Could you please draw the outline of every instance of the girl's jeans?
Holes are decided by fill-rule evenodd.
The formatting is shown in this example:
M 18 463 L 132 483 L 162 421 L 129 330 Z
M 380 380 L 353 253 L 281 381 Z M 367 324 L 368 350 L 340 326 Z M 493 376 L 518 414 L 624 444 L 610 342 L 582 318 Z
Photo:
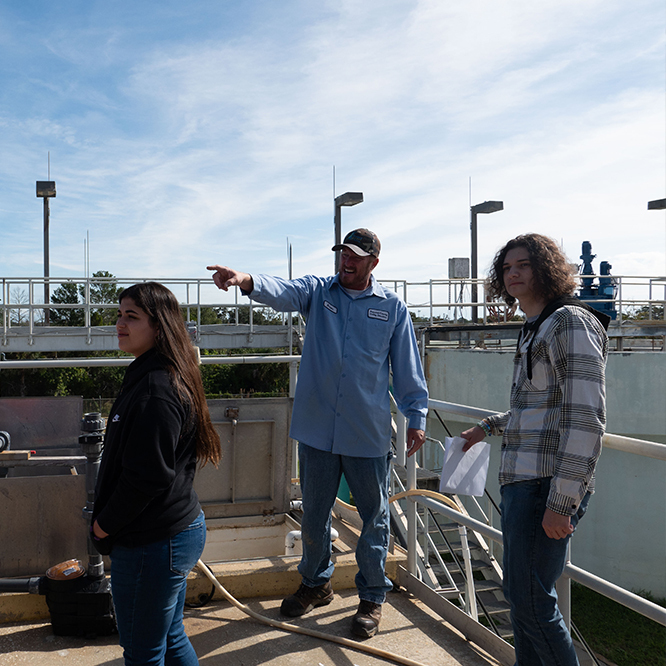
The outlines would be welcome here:
M 183 615 L 187 576 L 202 554 L 206 536 L 206 527 L 203 511 L 190 525 L 172 538 L 138 547 L 125 547 L 117 545 L 112 549 L 111 587 L 121 645 L 124 649 L 125 665 L 130 666 L 138 665 L 163 666 L 197 666 L 199 661 L 184 630 Z

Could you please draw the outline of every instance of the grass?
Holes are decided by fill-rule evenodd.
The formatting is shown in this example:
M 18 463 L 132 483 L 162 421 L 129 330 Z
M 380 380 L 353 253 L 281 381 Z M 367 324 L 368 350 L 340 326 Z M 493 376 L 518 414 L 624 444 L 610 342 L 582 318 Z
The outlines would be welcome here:
M 666 628 L 647 618 L 575 582 L 572 586 L 572 620 L 582 635 L 594 651 L 619 666 L 666 666 Z M 653 599 L 649 594 L 638 592 L 641 596 L 666 607 L 666 600 Z

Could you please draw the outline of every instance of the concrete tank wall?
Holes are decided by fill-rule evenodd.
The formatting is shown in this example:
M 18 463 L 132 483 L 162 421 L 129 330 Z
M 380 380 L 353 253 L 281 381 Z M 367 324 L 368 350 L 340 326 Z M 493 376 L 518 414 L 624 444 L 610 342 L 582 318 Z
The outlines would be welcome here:
M 263 525 L 282 523 L 289 507 L 291 484 L 291 445 L 288 437 L 292 400 L 288 398 L 238 399 L 208 400 L 212 422 L 221 438 L 222 462 L 217 469 L 211 464 L 197 471 L 195 486 L 207 518 L 233 517 L 239 526 L 245 517 L 259 517 Z M 82 512 L 87 500 L 85 472 L 74 476 L 67 467 L 57 467 L 57 476 L 49 466 L 10 468 L 10 478 L 0 478 L 0 577 L 41 575 L 50 567 L 62 561 L 75 558 L 87 563 L 87 527 Z M 72 454 L 81 455 L 78 439 L 81 419 L 81 399 L 65 398 L 0 398 L 0 421 L 22 448 L 36 449 L 39 455 Z
M 79 559 L 86 565 L 88 560 L 87 549 L 87 528 L 82 512 L 87 499 L 84 475 L 62 475 L 58 476 L 34 476 L 0 479 L 0 533 L 2 537 L 0 547 L 0 577 L 43 575 L 50 566 L 69 559 Z
M 666 462 L 607 449 L 602 454 L 597 469 L 596 492 L 590 503 L 587 515 L 581 522 L 572 544 L 572 563 L 627 589 L 651 591 L 655 596 L 666 597 Z M 610 353 L 607 369 L 607 410 L 608 432 L 666 443 L 666 354 L 662 352 Z M 513 352 L 434 348 L 427 350 L 426 368 L 431 398 L 500 411 L 507 410 L 512 372 Z M 498 502 L 499 492 L 497 479 L 501 438 L 493 437 L 491 459 L 487 488 Z M 443 441 L 447 433 L 432 413 L 429 419 L 429 434 Z M 470 421 L 448 419 L 443 413 L 443 419 L 454 436 L 469 427 Z M 424 463 L 431 468 L 441 467 L 441 454 L 432 446 Z

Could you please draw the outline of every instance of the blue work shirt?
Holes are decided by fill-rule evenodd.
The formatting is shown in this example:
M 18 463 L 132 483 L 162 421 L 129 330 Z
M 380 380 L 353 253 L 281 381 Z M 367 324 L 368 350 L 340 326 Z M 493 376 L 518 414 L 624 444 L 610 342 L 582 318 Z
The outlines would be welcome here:
M 353 298 L 339 285 L 338 276 L 323 278 L 308 276 L 292 280 L 262 275 L 251 275 L 255 286 L 249 297 L 278 311 L 298 311 L 306 318 L 307 328 L 296 389 L 290 436 L 312 447 L 337 454 L 356 457 L 377 457 L 387 455 L 390 449 L 391 429 L 389 386 L 389 359 L 393 377 L 393 395 L 400 410 L 408 419 L 408 427 L 425 430 L 428 407 L 428 393 L 413 327 L 406 305 L 395 293 L 385 289 L 371 275 L 371 284 L 359 297 Z

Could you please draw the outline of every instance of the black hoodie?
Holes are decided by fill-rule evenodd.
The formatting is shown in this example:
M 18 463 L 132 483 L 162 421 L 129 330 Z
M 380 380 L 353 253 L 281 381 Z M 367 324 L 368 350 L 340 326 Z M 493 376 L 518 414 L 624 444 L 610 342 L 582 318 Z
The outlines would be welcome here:
M 138 546 L 174 536 L 190 524 L 200 512 L 200 506 L 192 484 L 196 469 L 195 443 L 197 427 L 192 419 L 188 419 L 189 409 L 183 405 L 171 383 L 164 359 L 153 348 L 140 356 L 128 366 L 120 393 L 113 406 L 108 419 L 102 458 L 97 481 L 93 518 L 109 536 L 96 544 L 100 552 L 109 553 L 113 545 Z

